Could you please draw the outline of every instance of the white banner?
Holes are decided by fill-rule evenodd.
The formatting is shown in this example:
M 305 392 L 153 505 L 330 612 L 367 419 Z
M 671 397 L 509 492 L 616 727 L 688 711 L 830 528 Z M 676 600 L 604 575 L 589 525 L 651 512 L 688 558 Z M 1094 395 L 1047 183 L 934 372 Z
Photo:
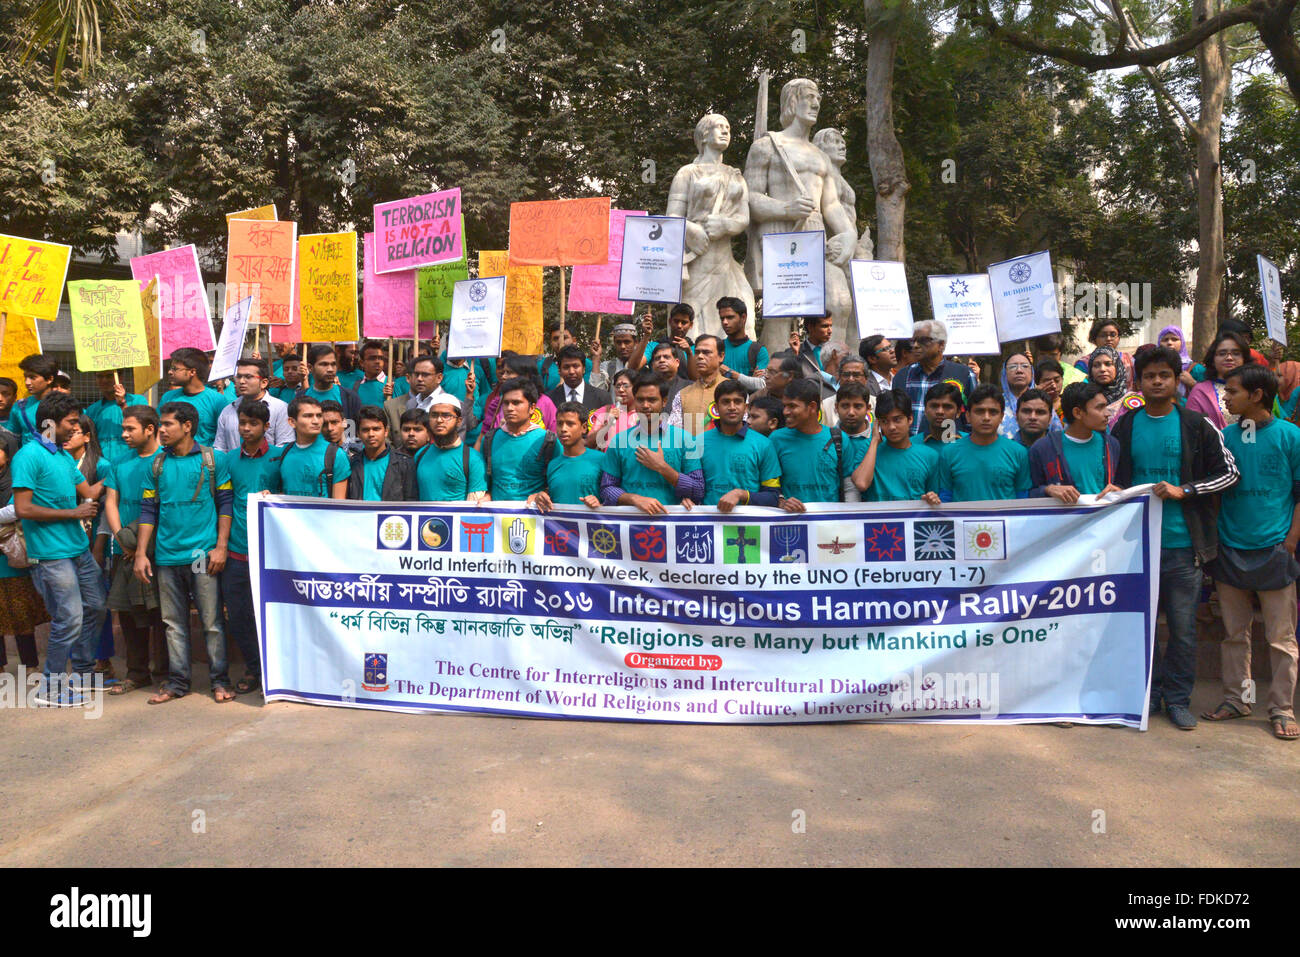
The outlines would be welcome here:
M 944 322 L 949 333 L 946 355 L 988 355 L 1001 353 L 992 301 L 992 294 L 987 274 L 927 276 L 934 318 Z
M 746 507 L 725 515 L 703 508 L 652 518 L 627 508 L 537 513 L 521 506 L 343 502 L 273 496 L 248 498 L 250 553 L 267 699 L 413 712 L 466 711 L 538 716 L 729 723 L 787 723 L 862 720 L 1122 723 L 1145 729 L 1159 570 L 1160 500 L 1142 492 L 1116 504 L 1066 507 L 1042 499 L 927 507 L 912 503 L 813 506 L 804 516 Z
M 1284 305 L 1281 293 L 1281 279 L 1279 270 L 1271 261 L 1262 255 L 1256 254 L 1260 278 L 1260 285 L 1268 337 L 1283 346 L 1287 345 L 1287 331 Z
M 1001 342 L 1012 342 L 1061 331 L 1059 305 L 1049 251 L 1023 256 L 991 265 L 987 271 L 991 282 L 998 335 Z
M 762 312 L 765 317 L 797 317 L 825 315 L 825 234 L 821 231 L 767 234 L 763 236 L 762 254 L 763 258 Z
M 853 298 L 859 335 L 862 339 L 877 334 L 893 338 L 909 338 L 913 331 L 913 318 L 904 265 L 898 262 L 853 260 L 850 264 Z
M 453 288 L 447 350 L 448 358 L 475 358 L 500 356 L 506 293 L 506 276 L 456 281 Z
M 653 216 L 627 216 L 623 222 L 623 236 L 622 257 L 620 265 L 618 298 L 623 301 L 676 303 L 681 301 L 685 227 L 685 219 L 681 217 Z
M 237 362 L 242 350 L 254 299 L 250 296 L 232 305 L 225 311 L 220 339 L 210 368 L 209 383 L 235 375 Z

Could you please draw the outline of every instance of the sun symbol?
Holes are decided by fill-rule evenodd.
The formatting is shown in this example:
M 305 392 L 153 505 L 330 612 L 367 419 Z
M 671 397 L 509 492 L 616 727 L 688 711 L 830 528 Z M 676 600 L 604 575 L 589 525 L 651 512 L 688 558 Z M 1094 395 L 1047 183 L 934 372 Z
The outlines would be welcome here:
M 976 557 L 986 557 L 993 554 L 997 551 L 997 540 L 993 526 L 985 524 L 979 524 L 967 528 L 967 551 Z
M 591 539 L 592 544 L 595 549 L 602 554 L 609 554 L 613 552 L 617 546 L 617 540 L 612 531 L 607 528 L 600 528 L 593 531 Z

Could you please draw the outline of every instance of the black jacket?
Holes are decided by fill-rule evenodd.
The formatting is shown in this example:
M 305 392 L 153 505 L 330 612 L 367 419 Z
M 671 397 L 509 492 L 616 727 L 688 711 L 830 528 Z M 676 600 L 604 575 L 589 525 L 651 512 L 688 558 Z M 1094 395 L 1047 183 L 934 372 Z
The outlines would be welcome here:
M 415 462 L 403 449 L 389 445 L 389 462 L 381 492 L 381 501 L 414 501 L 418 499 Z M 348 479 L 347 492 L 348 499 L 359 500 L 363 498 L 365 450 L 357 450 L 349 453 L 351 472 Z
M 1218 545 L 1217 522 L 1220 494 L 1240 481 L 1240 474 L 1219 430 L 1201 414 L 1174 404 L 1174 413 L 1180 417 L 1181 453 L 1180 483 L 1192 493 L 1183 499 L 1183 509 L 1198 564 L 1204 565 L 1216 557 Z M 1129 410 L 1117 420 L 1111 430 L 1111 435 L 1119 444 L 1119 457 L 1114 480 L 1122 488 L 1132 486 L 1133 461 L 1131 451 L 1134 416 L 1139 410 Z
M 587 382 L 584 387 L 583 399 L 581 403 L 584 418 L 594 410 L 610 404 L 611 396 L 607 391 L 597 388 Z M 568 388 L 562 381 L 561 384 L 546 394 L 557 408 L 567 400 Z

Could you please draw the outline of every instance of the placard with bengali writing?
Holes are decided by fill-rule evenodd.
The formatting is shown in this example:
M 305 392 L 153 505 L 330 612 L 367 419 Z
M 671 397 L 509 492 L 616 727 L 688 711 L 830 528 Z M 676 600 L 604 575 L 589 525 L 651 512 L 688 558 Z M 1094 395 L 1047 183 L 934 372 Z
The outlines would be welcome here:
M 130 261 L 131 274 L 138 282 L 142 291 L 157 277 L 157 289 L 161 355 L 166 358 L 179 348 L 196 348 L 206 352 L 215 348 L 216 342 L 206 290 L 198 263 L 196 246 L 189 244 L 134 257 Z
M 254 307 L 250 322 L 271 325 L 287 325 L 293 321 L 295 301 L 295 258 L 297 238 L 297 224 L 292 222 L 247 220 L 229 220 L 229 239 L 226 282 L 226 309 L 250 295 L 254 297 Z
M 509 264 L 509 252 L 480 250 L 479 255 L 479 278 L 506 275 L 507 281 L 505 313 L 501 348 L 525 355 L 536 355 L 543 351 L 543 317 L 542 306 L 543 274 L 541 266 L 527 266 L 517 267 Z
M 610 197 L 590 197 L 589 198 L 511 203 L 509 260 L 512 266 L 529 265 L 544 266 L 605 264 L 608 258 Z
M 146 364 L 150 360 L 139 288 L 136 280 L 79 280 L 67 284 L 77 365 L 81 372 L 103 371 Z

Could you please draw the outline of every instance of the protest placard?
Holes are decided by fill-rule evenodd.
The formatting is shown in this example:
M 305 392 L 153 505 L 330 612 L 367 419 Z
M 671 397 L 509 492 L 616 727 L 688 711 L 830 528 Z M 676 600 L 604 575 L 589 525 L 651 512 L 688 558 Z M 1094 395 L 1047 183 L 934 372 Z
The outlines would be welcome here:
M 763 236 L 763 293 L 762 312 L 765 317 L 796 317 L 825 315 L 825 233 L 819 230 L 813 231 L 768 234 Z
M 574 312 L 596 312 L 614 315 L 632 315 L 635 305 L 634 301 L 624 301 L 617 298 L 623 248 L 624 220 L 630 216 L 646 216 L 646 210 L 633 211 L 610 209 L 608 259 L 604 265 L 573 265 L 567 305 L 568 310 Z
M 454 284 L 453 301 L 447 340 L 447 354 L 449 359 L 490 357 L 500 356 L 502 349 L 502 332 L 505 310 L 507 277 L 502 276 L 467 280 Z
M 33 316 L 10 315 L 0 312 L 0 377 L 10 378 L 17 384 L 19 397 L 24 395 L 24 374 L 18 364 L 27 356 L 43 352 L 40 338 L 38 321 Z
M 512 203 L 510 215 L 510 266 L 530 265 L 541 266 L 584 265 L 604 264 L 608 258 L 610 218 L 610 197 L 591 197 L 578 199 Z
M 374 205 L 375 270 L 382 273 L 463 259 L 463 225 L 460 188 Z
M 253 299 L 251 296 L 226 309 L 220 340 L 210 368 L 208 381 L 213 382 L 233 376 L 245 339 L 251 313 Z
M 225 215 L 228 222 L 234 219 L 252 220 L 275 221 L 277 217 L 276 209 L 274 205 L 267 205 L 259 207 Z
M 646 302 L 675 303 L 681 300 L 685 230 L 685 219 L 681 217 L 643 216 L 625 218 L 624 224 L 623 247 L 620 254 L 618 298 L 632 305 L 637 301 Z
M 431 336 L 435 322 L 445 322 L 450 319 L 453 286 L 455 282 L 464 280 L 469 277 L 467 256 L 462 248 L 462 257 L 457 261 L 422 267 L 417 271 L 416 309 L 421 338 Z
M 334 342 L 355 341 L 358 337 L 356 232 L 350 232 L 310 234 L 300 237 L 298 245 L 299 257 L 298 271 L 301 332 L 304 342 Z
M 1283 346 L 1287 346 L 1287 331 L 1284 305 L 1281 292 L 1281 276 L 1277 266 L 1261 254 L 1257 254 L 1257 262 L 1260 279 L 1260 285 L 1268 337 Z
M 147 364 L 150 358 L 144 324 L 139 286 L 135 280 L 97 280 L 75 280 L 68 284 L 73 339 L 78 369 L 83 372 L 101 371 Z
M 250 295 L 255 299 L 250 322 L 271 325 L 287 325 L 295 320 L 297 225 L 292 222 L 245 220 L 230 220 L 228 224 L 229 234 L 225 309 Z
M 990 265 L 987 271 L 991 284 L 998 337 L 1001 342 L 1012 342 L 1061 331 L 1059 304 L 1049 251 L 1039 253 L 1023 256 Z
M 147 347 L 149 354 L 149 362 L 133 367 L 132 374 L 133 391 L 138 394 L 143 394 L 162 379 L 162 358 L 159 303 L 159 278 L 153 277 L 140 292 Z
M 157 290 L 161 356 L 166 359 L 178 348 L 196 348 L 206 352 L 215 348 L 216 342 L 207 295 L 199 266 L 196 247 L 191 244 L 134 257 L 129 261 L 132 274 L 143 290 L 156 276 L 158 282 Z
M 526 266 L 518 267 L 509 265 L 509 252 L 481 250 L 479 254 L 479 279 L 502 275 L 507 278 L 502 350 L 509 349 L 523 355 L 535 355 L 543 352 L 543 271 L 541 266 Z
M 416 270 L 408 270 L 382 274 L 374 272 L 373 233 L 365 233 L 363 239 L 363 324 L 365 338 L 410 338 L 415 335 L 416 307 Z
M 11 315 L 30 316 L 49 321 L 56 320 L 71 253 L 71 246 L 0 234 L 0 311 Z
M 997 326 L 988 274 L 981 274 L 927 276 L 931 296 L 934 318 L 943 322 L 948 330 L 947 355 L 991 355 L 1000 353 Z
M 853 260 L 850 265 L 854 306 L 859 336 L 863 338 L 878 334 L 893 338 L 911 337 L 913 329 L 913 318 L 904 265 L 898 262 Z

